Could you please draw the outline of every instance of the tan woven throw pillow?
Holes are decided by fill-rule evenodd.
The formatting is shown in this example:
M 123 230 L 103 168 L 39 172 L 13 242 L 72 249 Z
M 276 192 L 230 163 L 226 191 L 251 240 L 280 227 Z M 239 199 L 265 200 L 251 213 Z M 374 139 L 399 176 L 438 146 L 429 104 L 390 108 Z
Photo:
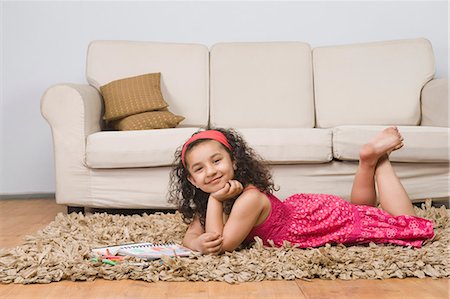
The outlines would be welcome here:
M 141 113 L 129 116 L 111 123 L 112 128 L 119 130 L 141 130 L 158 129 L 173 128 L 177 126 L 181 121 L 185 119 L 184 117 L 176 115 L 167 110 L 161 111 L 154 111 Z
M 164 100 L 160 88 L 160 73 L 152 73 L 113 81 L 99 88 L 104 99 L 105 107 L 104 119 L 108 121 L 119 119 L 130 115 L 149 111 L 158 110 L 167 107 L 168 105 Z

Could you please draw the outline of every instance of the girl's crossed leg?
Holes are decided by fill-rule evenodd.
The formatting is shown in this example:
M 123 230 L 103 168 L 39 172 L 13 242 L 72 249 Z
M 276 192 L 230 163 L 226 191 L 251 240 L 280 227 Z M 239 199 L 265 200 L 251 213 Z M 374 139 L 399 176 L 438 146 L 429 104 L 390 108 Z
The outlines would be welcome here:
M 394 216 L 405 215 L 410 215 L 415 216 L 414 208 L 407 193 L 396 174 L 389 160 L 387 155 L 380 159 L 376 169 L 375 175 L 378 188 L 380 204 L 385 211 Z
M 368 143 L 363 146 L 360 152 L 360 159 L 357 171 L 354 180 L 351 195 L 351 202 L 354 204 L 375 206 L 377 202 L 377 195 L 375 185 L 375 180 L 378 187 L 380 204 L 384 210 L 394 216 L 401 215 L 415 215 L 413 207 L 409 198 L 405 190 L 390 163 L 388 156 L 391 152 L 400 148 L 403 146 L 403 138 L 396 127 L 389 127 L 378 134 Z

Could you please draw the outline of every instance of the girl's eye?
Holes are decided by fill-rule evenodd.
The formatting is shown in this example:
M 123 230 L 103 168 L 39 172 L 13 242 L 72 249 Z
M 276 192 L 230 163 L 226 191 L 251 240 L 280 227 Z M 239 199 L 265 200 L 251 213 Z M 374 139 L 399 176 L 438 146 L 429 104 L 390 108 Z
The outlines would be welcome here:
M 216 164 L 220 162 L 220 159 L 215 159 L 217 160 L 214 160 L 215 165 Z
M 200 168 L 196 168 L 195 167 L 194 172 L 198 172 L 202 170 L 202 167 L 198 167 Z

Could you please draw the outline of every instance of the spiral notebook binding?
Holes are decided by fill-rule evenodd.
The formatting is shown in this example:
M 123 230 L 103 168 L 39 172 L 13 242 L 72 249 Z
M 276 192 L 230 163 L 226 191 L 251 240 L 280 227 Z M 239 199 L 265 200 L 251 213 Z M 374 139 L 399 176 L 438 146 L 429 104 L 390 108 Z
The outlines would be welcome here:
M 141 245 L 137 245 L 123 246 L 122 249 L 138 248 L 153 247 L 167 247 L 172 246 L 177 244 L 174 242 L 167 242 L 165 243 L 156 243 Z

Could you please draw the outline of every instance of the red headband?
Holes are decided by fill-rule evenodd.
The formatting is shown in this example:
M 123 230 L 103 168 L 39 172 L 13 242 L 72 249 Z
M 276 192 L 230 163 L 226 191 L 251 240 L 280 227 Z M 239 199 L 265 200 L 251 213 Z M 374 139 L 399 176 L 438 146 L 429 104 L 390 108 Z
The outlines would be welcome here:
M 225 135 L 222 133 L 216 130 L 205 130 L 207 131 L 202 131 L 194 135 L 183 145 L 181 158 L 182 160 L 183 166 L 187 167 L 186 166 L 185 161 L 185 156 L 186 150 L 189 144 L 190 144 L 197 140 L 204 139 L 209 139 L 214 140 L 219 142 L 226 147 L 231 151 L 232 149 Z

